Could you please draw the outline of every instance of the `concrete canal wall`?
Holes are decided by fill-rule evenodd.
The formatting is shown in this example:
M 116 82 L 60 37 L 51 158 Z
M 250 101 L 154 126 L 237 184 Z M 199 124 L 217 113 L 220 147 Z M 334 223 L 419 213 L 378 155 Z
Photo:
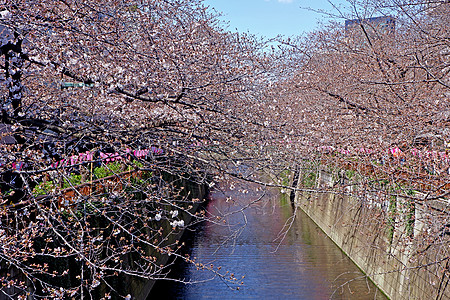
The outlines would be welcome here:
M 296 192 L 293 200 L 359 267 L 390 299 L 450 299 L 449 274 L 449 242 L 448 233 L 429 235 L 437 229 L 430 227 L 443 225 L 429 223 L 430 219 L 445 221 L 450 206 L 447 201 L 430 201 L 426 204 L 418 202 L 411 208 L 411 202 L 406 199 L 397 198 L 381 199 L 376 195 L 356 193 L 352 196 L 329 192 L 323 193 Z M 330 184 L 331 177 L 323 171 L 318 178 L 317 184 Z
M 200 185 L 194 182 L 186 180 L 183 180 L 181 184 L 189 200 L 196 199 L 200 201 L 190 202 L 192 206 L 188 213 L 184 211 L 180 211 L 181 219 L 188 225 L 190 224 L 193 218 L 190 214 L 195 214 L 201 205 L 206 201 L 207 193 L 208 193 L 206 185 Z M 137 278 L 133 278 L 128 276 L 123 276 L 120 281 L 124 288 L 128 290 L 133 299 L 140 300 L 146 300 L 156 282 L 155 280 L 145 280 Z M 164 242 L 159 246 L 162 248 L 166 245 L 173 245 L 177 240 L 179 242 L 185 231 L 186 227 L 175 230 L 172 234 L 168 235 Z M 166 265 L 170 262 L 170 258 L 168 255 L 159 253 L 152 249 L 152 253 L 150 255 L 157 258 L 156 265 Z M 160 224 L 165 232 L 171 231 L 171 225 L 167 222 Z M 129 257 L 129 261 L 133 260 Z

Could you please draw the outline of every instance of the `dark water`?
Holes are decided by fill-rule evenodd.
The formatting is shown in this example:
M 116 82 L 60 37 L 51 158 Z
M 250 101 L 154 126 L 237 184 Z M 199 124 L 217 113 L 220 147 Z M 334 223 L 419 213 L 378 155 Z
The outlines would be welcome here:
M 186 284 L 170 281 L 163 281 L 157 283 L 148 299 L 386 299 L 346 256 L 336 246 L 304 213 L 298 211 L 293 222 L 289 222 L 294 212 L 288 200 L 282 200 L 275 192 L 258 200 L 263 192 L 254 190 L 247 193 L 238 191 L 243 189 L 236 186 L 232 190 L 214 191 L 207 208 L 212 214 L 225 216 L 226 224 L 203 223 L 194 228 L 196 234 L 188 234 L 187 243 L 191 245 L 190 256 L 207 265 L 213 264 L 215 269 L 220 266 L 222 274 L 228 271 L 239 279 L 245 276 L 239 289 L 208 271 L 198 271 L 194 265 L 185 263 L 176 264 L 170 276 L 176 279 L 198 283 Z M 257 201 L 243 211 L 239 211 L 253 201 Z

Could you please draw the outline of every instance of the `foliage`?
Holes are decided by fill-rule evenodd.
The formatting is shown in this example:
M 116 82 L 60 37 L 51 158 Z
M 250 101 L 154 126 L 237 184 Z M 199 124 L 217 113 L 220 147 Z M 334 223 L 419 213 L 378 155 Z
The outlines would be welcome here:
M 313 187 L 316 185 L 317 179 L 317 171 L 313 170 L 308 172 L 303 175 L 303 179 L 302 180 L 303 186 L 308 187 Z
M 114 163 L 109 163 L 109 164 L 94 168 L 93 172 L 95 176 L 95 178 L 99 179 L 103 178 L 120 173 L 124 170 L 124 165 L 118 162 L 112 162 Z
M 388 212 L 389 214 L 387 227 L 388 235 L 388 240 L 390 244 L 392 244 L 394 236 L 396 225 L 396 224 L 398 217 L 397 203 L 397 199 L 396 197 L 392 197 L 389 201 L 389 208 Z
M 283 170 L 279 175 L 279 176 L 282 180 L 281 185 L 285 187 L 289 187 L 289 184 L 291 172 L 290 170 L 286 169 L 287 170 Z
M 82 177 L 81 175 L 73 174 L 69 174 L 71 175 L 67 178 L 69 179 L 64 179 L 63 186 L 63 188 L 67 188 L 79 185 L 82 183 Z
M 54 181 L 47 181 L 41 183 L 34 187 L 33 192 L 32 192 L 34 196 L 45 195 L 50 193 L 54 191 L 56 187 L 56 185 L 52 182 Z

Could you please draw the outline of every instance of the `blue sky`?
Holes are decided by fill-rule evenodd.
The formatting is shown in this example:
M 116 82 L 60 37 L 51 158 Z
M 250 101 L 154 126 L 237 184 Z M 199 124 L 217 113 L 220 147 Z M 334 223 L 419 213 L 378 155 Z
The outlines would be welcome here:
M 311 31 L 316 28 L 318 20 L 328 21 L 323 15 L 300 8 L 303 7 L 309 7 L 315 9 L 321 9 L 333 12 L 333 8 L 327 0 L 205 0 L 205 4 L 210 6 L 224 13 L 222 19 L 229 22 L 228 30 L 243 32 L 249 32 L 260 36 L 271 37 L 281 34 L 286 36 L 299 35 L 303 33 Z M 342 3 L 346 1 L 340 0 L 332 2 L 336 3 Z

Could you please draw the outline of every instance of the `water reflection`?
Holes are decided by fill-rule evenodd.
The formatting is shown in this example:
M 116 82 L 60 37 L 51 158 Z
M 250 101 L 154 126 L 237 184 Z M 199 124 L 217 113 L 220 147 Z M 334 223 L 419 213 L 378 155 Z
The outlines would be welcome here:
M 235 186 L 233 190 L 228 189 L 213 192 L 207 209 L 211 214 L 225 216 L 226 224 L 205 223 L 194 228 L 197 233 L 188 235 L 187 239 L 191 244 L 191 256 L 196 257 L 205 264 L 213 264 L 234 273 L 237 278 L 244 276 L 244 284 L 238 291 L 230 287 L 219 278 L 208 272 L 198 271 L 194 266 L 182 263 L 169 275 L 173 278 L 200 283 L 186 284 L 169 281 L 160 282 L 156 284 L 149 299 L 331 299 L 387 299 L 363 275 L 358 269 L 323 233 L 304 213 L 298 211 L 293 222 L 288 222 L 292 215 L 292 208 L 288 200 L 282 200 L 275 192 L 256 201 L 263 194 L 254 187 L 253 192 L 243 193 Z M 241 213 L 241 208 L 255 201 Z

